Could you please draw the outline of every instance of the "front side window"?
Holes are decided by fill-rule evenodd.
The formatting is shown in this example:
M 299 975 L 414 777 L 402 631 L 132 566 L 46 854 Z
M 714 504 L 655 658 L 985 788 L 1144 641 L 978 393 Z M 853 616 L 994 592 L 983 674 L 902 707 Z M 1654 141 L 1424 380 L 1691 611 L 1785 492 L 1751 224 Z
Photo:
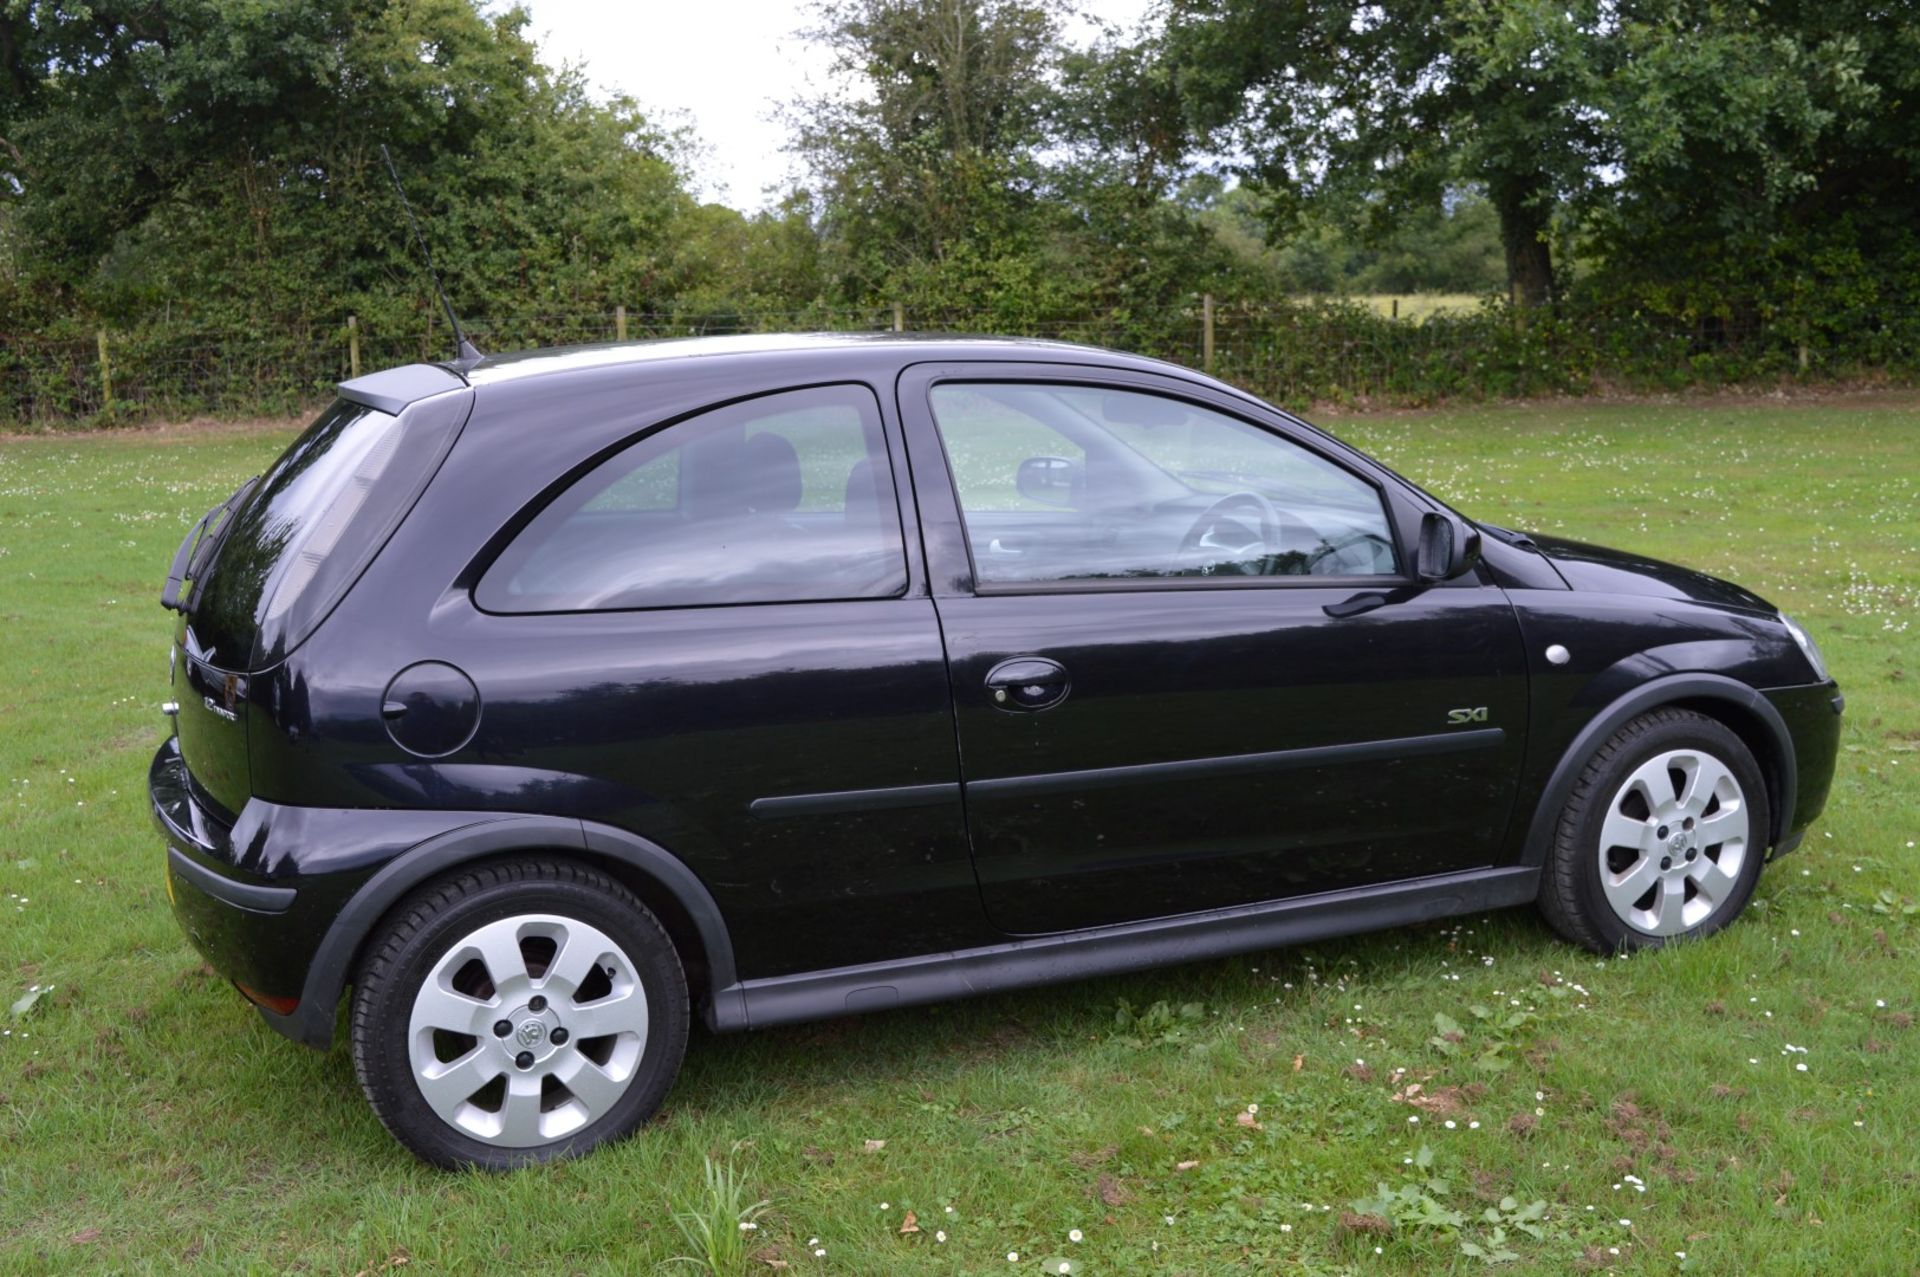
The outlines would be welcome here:
M 832 386 L 773 394 L 710 411 L 649 434 L 593 468 L 533 519 L 486 572 L 475 593 L 482 609 L 508 613 L 603 610 L 892 597 L 905 590 L 906 569 L 897 508 L 876 399 L 865 386 Z
M 979 583 L 999 584 L 1202 577 L 1392 576 L 1399 562 L 1381 495 L 1371 483 L 1305 448 L 1252 424 L 1179 400 L 1139 392 L 1069 385 L 1014 383 L 944 383 L 931 390 L 931 404 L 961 507 Z

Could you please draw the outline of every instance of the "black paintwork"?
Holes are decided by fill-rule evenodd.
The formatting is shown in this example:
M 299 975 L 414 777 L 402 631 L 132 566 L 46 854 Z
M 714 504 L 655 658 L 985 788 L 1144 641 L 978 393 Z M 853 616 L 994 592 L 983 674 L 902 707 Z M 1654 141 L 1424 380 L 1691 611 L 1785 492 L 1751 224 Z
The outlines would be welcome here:
M 1596 547 L 1490 529 L 1470 572 L 1428 585 L 1410 571 L 1428 495 L 1320 431 L 1209 378 L 1139 358 L 1071 346 L 990 339 L 787 338 L 704 340 L 539 352 L 380 373 L 343 387 L 342 396 L 432 440 L 383 527 L 318 620 L 251 642 L 242 602 L 183 616 L 176 634 L 177 736 L 156 755 L 150 783 L 156 821 L 177 857 L 168 884 L 184 927 L 216 967 L 257 994 L 299 1004 L 267 1020 L 298 1039 L 323 1046 L 363 938 L 410 888 L 473 859 L 539 850 L 592 859 L 634 886 L 676 935 L 710 1022 L 732 1029 L 1270 945 L 1530 899 L 1546 825 L 1595 737 L 1654 704 L 1687 703 L 1724 718 L 1751 743 L 1771 777 L 1777 848 L 1793 845 L 1824 802 L 1837 746 L 1838 704 L 1762 599 L 1713 577 Z M 980 589 L 927 399 L 943 378 L 1077 381 L 1181 397 L 1289 437 L 1379 488 L 1406 571 L 1400 578 L 1191 577 Z M 571 481 L 646 431 L 739 398 L 816 385 L 865 385 L 878 400 L 902 528 L 907 587 L 895 598 L 574 614 L 493 614 L 475 604 L 474 586 L 510 537 Z M 205 572 L 211 598 L 244 601 L 262 513 L 243 497 Z
M 1677 599 L 1771 613 L 1772 609 L 1764 600 L 1745 588 L 1701 572 L 1623 551 L 1545 535 L 1530 535 L 1531 540 L 1573 589 L 1590 592 Z

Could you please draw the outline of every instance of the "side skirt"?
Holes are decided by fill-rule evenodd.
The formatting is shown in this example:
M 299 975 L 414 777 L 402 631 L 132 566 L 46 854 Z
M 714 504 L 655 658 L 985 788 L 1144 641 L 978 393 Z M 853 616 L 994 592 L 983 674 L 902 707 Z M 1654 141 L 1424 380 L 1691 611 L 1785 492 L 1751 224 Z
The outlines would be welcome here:
M 1539 869 L 1512 866 L 1474 870 L 1303 897 L 1010 941 L 1003 944 L 736 983 L 716 992 L 708 1021 L 717 1032 L 759 1028 L 940 1001 L 1270 949 L 1528 903 L 1537 897 Z

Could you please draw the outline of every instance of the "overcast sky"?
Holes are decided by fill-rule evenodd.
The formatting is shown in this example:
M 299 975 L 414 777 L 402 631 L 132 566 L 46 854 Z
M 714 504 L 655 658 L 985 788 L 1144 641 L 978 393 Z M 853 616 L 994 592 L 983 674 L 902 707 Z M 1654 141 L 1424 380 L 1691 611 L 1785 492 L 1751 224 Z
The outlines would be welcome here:
M 673 0 L 525 0 L 532 17 L 531 29 L 549 64 L 578 63 L 599 90 L 632 96 L 664 123 L 690 123 L 708 150 L 696 174 L 698 195 L 750 210 L 765 205 L 764 188 L 784 182 L 793 162 L 782 149 L 788 134 L 773 116 L 781 104 L 827 86 L 828 57 L 793 33 L 810 21 L 806 10 L 790 0 Z M 1103 20 L 1131 30 L 1152 0 L 1080 0 L 1080 8 Z

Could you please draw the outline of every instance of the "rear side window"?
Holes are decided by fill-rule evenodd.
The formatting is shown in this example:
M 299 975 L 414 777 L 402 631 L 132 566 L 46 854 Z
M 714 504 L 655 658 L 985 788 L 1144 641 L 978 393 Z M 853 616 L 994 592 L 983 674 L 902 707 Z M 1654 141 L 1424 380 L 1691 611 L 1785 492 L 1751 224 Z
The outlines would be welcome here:
M 865 386 L 842 385 L 778 393 L 708 411 L 649 434 L 597 465 L 533 518 L 484 574 L 475 592 L 479 607 L 506 614 L 883 598 L 901 594 L 907 585 L 904 547 L 877 402 Z

